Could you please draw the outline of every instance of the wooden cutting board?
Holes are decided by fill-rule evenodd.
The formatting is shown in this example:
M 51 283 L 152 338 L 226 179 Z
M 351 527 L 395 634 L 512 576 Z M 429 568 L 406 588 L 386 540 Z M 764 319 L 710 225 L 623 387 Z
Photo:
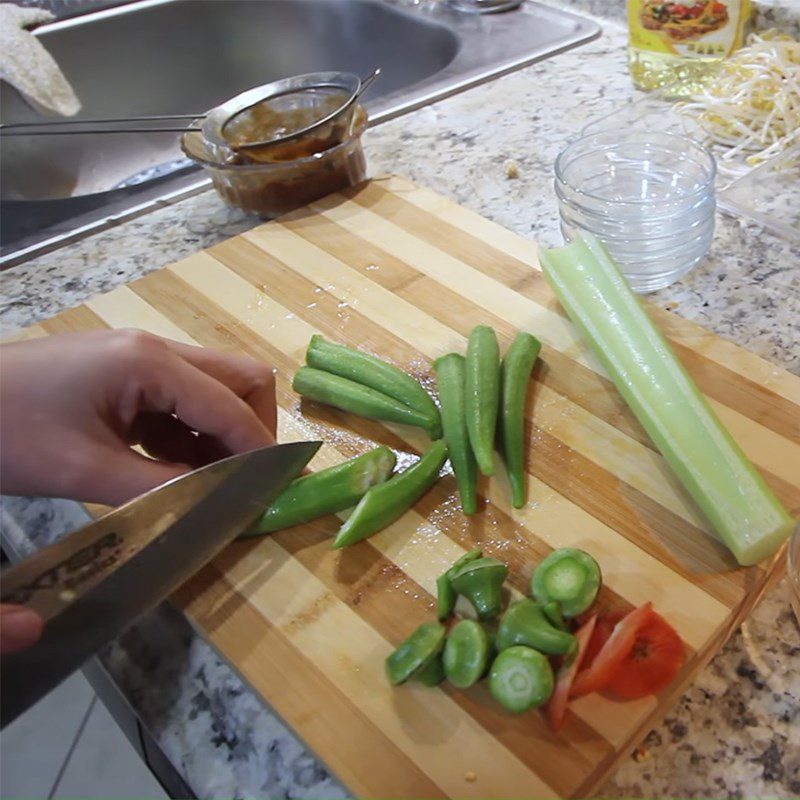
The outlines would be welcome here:
M 329 550 L 336 518 L 234 545 L 177 593 L 176 601 L 211 642 L 357 796 L 376 798 L 437 798 L 583 797 L 592 793 L 665 712 L 743 619 L 782 566 L 781 560 L 741 570 L 708 532 L 707 525 L 559 308 L 539 269 L 536 245 L 405 179 L 379 179 L 222 243 L 27 330 L 28 337 L 95 328 L 139 327 L 181 341 L 249 354 L 277 366 L 281 439 L 323 438 L 327 443 L 314 461 L 316 468 L 336 463 L 382 441 L 399 450 L 401 466 L 427 445 L 422 432 L 370 422 L 298 399 L 289 386 L 313 332 L 375 353 L 407 369 L 432 388 L 430 360 L 453 349 L 464 352 L 467 333 L 477 322 L 495 326 L 504 350 L 518 328 L 532 332 L 544 342 L 529 410 L 529 505 L 514 512 L 503 477 L 480 485 L 488 505 L 470 520 L 458 512 L 453 478 L 446 477 L 400 521 L 368 541 L 340 553 Z M 690 655 L 678 681 L 660 696 L 624 703 L 597 694 L 572 703 L 562 734 L 553 734 L 538 711 L 515 717 L 503 713 L 482 685 L 466 692 L 409 685 L 392 689 L 384 676 L 384 659 L 419 623 L 434 619 L 435 578 L 464 551 L 476 546 L 510 565 L 513 588 L 525 593 L 532 569 L 552 548 L 579 545 L 599 559 L 605 580 L 601 605 L 630 608 L 649 600 L 679 631 Z M 790 510 L 800 507 L 800 379 L 668 312 L 649 310 L 730 431 Z

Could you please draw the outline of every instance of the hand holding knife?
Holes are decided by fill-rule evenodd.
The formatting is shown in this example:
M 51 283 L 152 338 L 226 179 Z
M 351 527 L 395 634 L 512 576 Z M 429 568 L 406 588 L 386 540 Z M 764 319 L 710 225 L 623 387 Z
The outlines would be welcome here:
M 167 597 L 253 522 L 301 471 L 319 448 L 320 442 L 301 442 L 267 447 L 228 458 L 178 478 L 126 504 L 2 573 L 2 602 L 22 604 L 39 612 L 45 621 L 43 636 L 32 648 L 4 655 L 0 663 L 0 723 L 3 727 L 72 672 L 99 649 L 120 634 L 130 623 Z

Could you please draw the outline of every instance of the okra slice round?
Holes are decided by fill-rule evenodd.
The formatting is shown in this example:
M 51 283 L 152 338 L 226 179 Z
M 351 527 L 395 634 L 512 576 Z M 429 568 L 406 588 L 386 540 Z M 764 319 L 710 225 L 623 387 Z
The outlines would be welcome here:
M 451 580 L 452 586 L 457 593 L 466 597 L 473 606 L 480 620 L 487 620 L 492 619 L 500 613 L 503 604 L 502 587 L 504 581 L 508 574 L 507 566 L 493 558 L 483 557 L 465 564 L 452 575 Z
M 572 618 L 586 611 L 595 601 L 601 585 L 601 573 L 599 565 L 594 558 L 584 551 L 576 548 L 560 548 L 549 555 L 536 567 L 531 580 L 531 590 L 534 597 L 541 603 L 558 602 L 565 617 Z
M 550 698 L 554 687 L 554 676 L 550 665 L 546 657 L 537 651 L 524 646 L 514 646 L 500 652 L 492 664 L 489 675 L 489 689 L 492 695 L 504 708 L 513 713 L 522 713 L 532 708 L 541 706 Z
M 484 674 L 488 665 L 490 650 L 489 637 L 481 624 L 474 620 L 462 620 L 454 626 L 447 637 L 442 658 L 445 674 L 449 682 L 457 688 L 466 688 L 476 683 Z
M 444 646 L 446 632 L 443 625 L 436 623 L 422 623 L 387 659 L 386 664 L 387 674 L 391 684 L 397 685 L 405 682 L 413 675 L 425 667 L 440 654 Z
M 414 674 L 413 679 L 418 681 L 427 687 L 434 687 L 440 684 L 445 678 L 445 674 L 441 654 L 436 656 Z
M 557 601 L 550 601 L 550 602 L 542 604 L 542 610 L 545 616 L 554 628 L 567 632 L 569 632 L 569 627 L 564 619 L 561 609 L 560 603 Z
M 453 588 L 451 578 L 463 565 L 481 557 L 483 552 L 479 549 L 473 549 L 463 555 L 445 572 L 437 578 L 437 594 L 438 602 L 437 615 L 439 620 L 442 621 L 448 617 L 453 611 L 457 600 L 457 594 Z
M 437 618 L 442 621 L 446 620 L 454 610 L 457 599 L 457 595 L 452 586 L 451 582 L 447 573 L 444 573 L 437 578 Z
M 571 634 L 557 629 L 550 624 L 539 605 L 532 600 L 526 598 L 511 604 L 503 615 L 499 625 L 495 641 L 497 649 L 501 651 L 516 645 L 524 645 L 550 655 L 562 655 L 571 651 L 575 645 L 575 637 Z

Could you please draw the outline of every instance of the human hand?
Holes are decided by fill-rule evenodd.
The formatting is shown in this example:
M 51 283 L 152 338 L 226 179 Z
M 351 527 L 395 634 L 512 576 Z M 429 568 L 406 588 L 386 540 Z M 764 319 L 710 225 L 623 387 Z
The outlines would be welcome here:
M 41 617 L 33 610 L 18 605 L 2 604 L 0 608 L 0 655 L 25 649 L 33 645 L 41 636 L 43 625 Z
M 3 345 L 0 349 L 0 487 L 5 494 L 57 496 L 116 505 L 204 463 L 275 442 L 277 416 L 273 370 L 270 366 L 249 358 L 181 344 L 133 329 L 70 334 Z M 130 448 L 139 443 L 152 460 Z

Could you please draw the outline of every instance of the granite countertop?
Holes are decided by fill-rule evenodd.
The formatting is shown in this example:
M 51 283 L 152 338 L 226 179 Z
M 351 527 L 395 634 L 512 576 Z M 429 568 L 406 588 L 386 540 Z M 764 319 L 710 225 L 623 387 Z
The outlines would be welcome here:
M 365 136 L 372 175 L 394 171 L 447 196 L 521 234 L 549 246 L 560 243 L 552 182 L 552 163 L 563 142 L 590 121 L 635 98 L 626 67 L 625 30 L 618 22 L 606 20 L 600 40 L 375 128 Z M 789 607 L 785 578 L 772 590 L 662 722 L 600 792 L 602 797 L 791 797 L 800 795 L 800 632 Z M 348 793 L 196 634 L 181 615 L 164 605 L 101 654 L 102 661 L 160 746 L 199 797 L 344 797 Z M 213 192 L 204 192 L 2 273 L 1 334 L 7 334 L 253 226 L 255 220 L 225 208 Z M 652 296 L 653 300 L 800 375 L 800 250 L 771 235 L 719 214 L 712 253 L 684 279 Z M 85 513 L 75 504 L 60 501 L 5 498 L 0 519 L 4 540 L 22 553 L 36 549 L 86 521 Z M 788 2 L 778 2 L 773 18 L 788 19 Z M 510 159 L 518 166 L 519 178 L 508 179 L 505 166 Z M 582 0 L 583 8 L 605 9 L 605 2 Z

